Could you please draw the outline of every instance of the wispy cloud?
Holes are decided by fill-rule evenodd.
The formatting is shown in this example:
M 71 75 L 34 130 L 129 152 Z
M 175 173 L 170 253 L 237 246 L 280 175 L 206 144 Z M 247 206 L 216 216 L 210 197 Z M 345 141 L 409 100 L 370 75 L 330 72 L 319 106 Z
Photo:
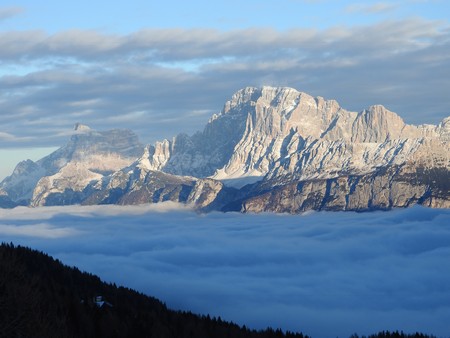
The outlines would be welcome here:
M 362 4 L 360 3 L 356 4 L 352 4 L 346 7 L 345 11 L 349 13 L 375 14 L 389 12 L 395 10 L 398 6 L 399 5 L 391 2 L 377 2 L 379 3 L 369 4 Z
M 11 140 L 15 140 L 16 138 L 15 139 L 14 135 L 4 132 L 0 132 L 0 140 L 7 140 L 7 141 Z
M 12 134 L 5 132 L 0 132 L 0 142 L 4 141 L 7 142 L 12 142 L 15 144 L 20 143 L 24 143 L 32 140 L 32 137 L 22 136 L 24 137 L 18 137 Z
M 450 273 L 445 269 L 450 258 L 450 211 L 417 207 L 389 212 L 359 213 L 312 213 L 297 216 L 269 214 L 245 215 L 235 213 L 199 215 L 173 202 L 153 205 L 126 207 L 114 206 L 27 208 L 0 211 L 0 229 L 2 240 L 30 246 L 49 253 L 69 264 L 99 275 L 105 280 L 128 286 L 158 297 L 171 307 L 214 315 L 256 328 L 270 326 L 302 331 L 316 337 L 349 336 L 354 332 L 367 334 L 383 330 L 425 331 L 440 336 L 448 334 L 446 318 L 450 317 Z
M 24 10 L 22 7 L 12 6 L 14 7 L 0 7 L 0 22 L 2 21 L 21 14 L 25 11 Z
M 146 29 L 127 35 L 110 35 L 92 31 L 75 30 L 49 35 L 39 31 L 3 32 L 0 41 L 0 53 L 5 63 L 15 63 L 24 58 L 29 61 L 45 60 L 51 58 L 61 58 L 59 62 L 68 63 L 78 59 L 78 63 L 97 66 L 101 70 L 111 70 L 110 66 L 114 67 L 131 64 L 136 66 L 147 65 L 157 62 L 184 62 L 204 60 L 206 64 L 228 62 L 232 61 L 239 57 L 266 58 L 288 55 L 295 55 L 300 58 L 304 55 L 339 45 L 342 50 L 354 51 L 354 45 L 348 45 L 348 40 L 353 40 L 354 37 L 370 33 L 374 39 L 354 42 L 362 49 L 359 54 L 370 48 L 387 48 L 384 52 L 390 54 L 388 47 L 394 46 L 391 36 L 395 36 L 395 44 L 414 47 L 416 39 L 428 38 L 430 44 L 444 33 L 436 23 L 417 19 L 410 19 L 401 21 L 383 22 L 370 26 L 351 28 L 336 27 L 322 31 L 307 29 L 294 29 L 284 32 L 268 28 L 256 28 L 224 32 L 212 29 Z M 369 8 L 383 8 L 387 6 L 380 4 Z M 386 35 L 386 28 L 390 29 L 391 35 Z M 102 63 L 97 65 L 96 60 Z
M 20 236 L 40 238 L 51 238 L 53 239 L 77 235 L 79 232 L 71 228 L 63 228 L 53 227 L 48 224 L 42 223 L 30 225 L 18 225 L 0 224 L 0 235 L 5 236 Z

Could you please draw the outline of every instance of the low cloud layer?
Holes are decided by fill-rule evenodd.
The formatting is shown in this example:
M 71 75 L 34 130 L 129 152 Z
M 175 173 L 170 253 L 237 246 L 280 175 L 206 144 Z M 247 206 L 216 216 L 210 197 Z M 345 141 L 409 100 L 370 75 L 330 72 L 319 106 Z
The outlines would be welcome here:
M 0 62 L 2 69 L 0 76 L 0 147 L 57 146 L 64 144 L 68 133 L 77 121 L 97 129 L 128 128 L 136 131 L 145 143 L 171 137 L 180 132 L 192 133 L 202 128 L 212 114 L 219 112 L 234 92 L 245 86 L 289 86 L 308 93 L 336 100 L 347 110 L 360 111 L 373 104 L 381 104 L 398 113 L 409 123 L 437 123 L 449 114 L 450 32 L 448 24 L 417 18 L 387 21 L 352 27 L 337 27 L 320 30 L 299 28 L 284 31 L 268 28 L 253 28 L 225 31 L 209 29 L 145 29 L 127 34 L 113 34 L 92 30 L 73 30 L 50 34 L 43 31 L 0 31 Z M 383 10 L 379 4 L 377 8 L 360 10 Z
M 99 275 L 105 280 L 128 286 L 157 297 L 173 308 L 211 314 L 255 328 L 280 327 L 286 330 L 300 330 L 314 337 L 345 337 L 355 332 L 366 334 L 384 330 L 422 331 L 441 336 L 448 335 L 447 321 L 450 315 L 450 273 L 447 268 L 450 256 L 450 211 L 417 207 L 389 212 L 359 213 L 312 213 L 294 216 L 269 214 L 245 215 L 234 213 L 215 213 L 200 215 L 171 202 L 159 205 L 130 207 L 110 206 L 0 209 L 0 235 L 2 241 L 29 246 L 46 252 L 66 263 Z

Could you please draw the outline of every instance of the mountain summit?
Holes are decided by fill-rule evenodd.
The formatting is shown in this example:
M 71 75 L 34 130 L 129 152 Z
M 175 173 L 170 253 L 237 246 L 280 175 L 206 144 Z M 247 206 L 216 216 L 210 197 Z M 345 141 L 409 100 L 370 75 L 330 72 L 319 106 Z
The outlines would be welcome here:
M 291 88 L 266 86 L 261 88 L 249 87 L 239 90 L 225 104 L 221 112 L 212 116 L 202 131 L 191 136 L 182 134 L 146 147 L 141 146 L 131 132 L 121 131 L 97 132 L 78 124 L 69 144 L 36 163 L 23 164 L 9 177 L 0 184 L 0 188 L 14 201 L 27 200 L 32 205 L 83 203 L 118 203 L 125 204 L 155 202 L 169 199 L 192 204 L 204 210 L 274 211 L 295 213 L 310 209 L 324 210 L 369 210 L 408 206 L 418 203 L 434 207 L 450 207 L 449 177 L 450 159 L 449 150 L 450 116 L 437 125 L 408 125 L 399 116 L 379 104 L 357 112 L 346 111 L 335 101 L 309 95 Z M 40 179 L 25 182 L 24 175 L 30 172 Z M 33 194 L 25 194 L 26 186 Z
M 36 162 L 29 160 L 23 161 L 18 164 L 12 174 L 3 180 L 0 184 L 0 191 L 4 191 L 12 201 L 22 205 L 48 205 L 47 197 L 51 195 L 53 199 L 59 196 L 52 204 L 69 204 L 81 202 L 83 189 L 93 181 L 98 180 L 105 175 L 108 175 L 132 163 L 142 152 L 143 146 L 133 132 L 128 130 L 113 130 L 102 132 L 96 131 L 84 125 L 77 124 L 73 130 L 77 132 L 72 135 L 68 143 L 54 152 Z

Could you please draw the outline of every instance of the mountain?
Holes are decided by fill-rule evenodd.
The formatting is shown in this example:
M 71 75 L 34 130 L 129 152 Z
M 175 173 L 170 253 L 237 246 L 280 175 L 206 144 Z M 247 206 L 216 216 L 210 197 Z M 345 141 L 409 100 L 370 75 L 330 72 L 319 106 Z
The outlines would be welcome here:
M 188 175 L 198 177 L 210 176 L 217 179 L 240 179 L 244 177 L 257 177 L 261 178 L 267 174 L 281 176 L 294 173 L 298 179 L 306 179 L 331 177 L 339 172 L 367 173 L 374 171 L 376 167 L 404 163 L 407 158 L 414 154 L 424 140 L 435 141 L 437 155 L 448 167 L 448 152 L 446 148 L 449 140 L 450 117 L 439 126 L 426 125 L 414 126 L 405 124 L 399 116 L 381 106 L 373 106 L 359 113 L 349 112 L 342 108 L 333 100 L 325 100 L 320 97 L 315 98 L 291 88 L 251 87 L 237 92 L 226 104 L 221 113 L 212 117 L 202 133 L 195 134 L 191 137 L 180 135 L 171 140 L 165 140 L 154 147 L 150 159 L 155 170 L 161 170 L 178 175 Z
M 141 154 L 144 147 L 133 132 L 128 130 L 114 130 L 102 132 L 93 130 L 84 125 L 77 124 L 74 129 L 74 133 L 67 144 L 49 155 L 36 162 L 29 160 L 23 161 L 18 164 L 11 175 L 4 179 L 0 184 L 0 191 L 12 201 L 19 205 L 30 205 L 35 206 L 53 204 L 70 204 L 79 203 L 87 193 L 83 190 L 91 183 L 98 181 L 103 177 L 112 173 L 130 164 Z
M 122 131 L 96 132 L 84 127 L 64 148 L 36 163 L 29 161 L 19 164 L 14 173 L 0 184 L 0 191 L 5 191 L 9 199 L 18 203 L 29 200 L 31 206 L 80 203 L 85 204 L 111 203 L 132 204 L 170 200 L 191 204 L 201 210 L 268 211 L 296 213 L 311 209 L 320 210 L 368 210 L 407 207 L 417 203 L 433 207 L 450 207 L 450 116 L 437 125 L 409 125 L 393 112 L 378 104 L 358 112 L 347 111 L 335 101 L 309 95 L 291 88 L 281 87 L 247 87 L 235 93 L 220 112 L 212 116 L 203 130 L 191 136 L 183 134 L 143 147 L 128 133 Z M 81 156 L 60 156 L 75 147 L 84 149 Z M 109 163 L 108 168 L 97 168 L 98 163 Z M 106 143 L 109 147 L 107 155 L 102 149 Z M 129 153 L 123 153 L 124 149 L 134 149 Z M 102 135 L 100 140 L 92 135 Z M 108 153 L 113 157 L 105 160 Z M 90 160 L 85 159 L 87 153 Z

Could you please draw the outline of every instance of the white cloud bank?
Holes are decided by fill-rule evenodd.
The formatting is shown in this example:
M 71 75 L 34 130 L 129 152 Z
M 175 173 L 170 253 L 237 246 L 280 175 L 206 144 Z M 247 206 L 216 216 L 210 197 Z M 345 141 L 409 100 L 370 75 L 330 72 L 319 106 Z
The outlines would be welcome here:
M 286 330 L 298 330 L 316 337 L 347 337 L 352 333 L 368 334 L 383 330 L 421 331 L 439 336 L 448 336 L 448 319 L 450 315 L 450 210 L 429 209 L 420 207 L 389 212 L 359 213 L 312 213 L 302 216 L 266 214 L 252 215 L 213 213 L 202 216 L 170 203 L 150 206 L 127 207 L 111 206 L 76 207 L 0 210 L 0 237 L 2 241 L 29 246 L 47 252 L 65 263 L 99 275 L 105 280 L 128 286 L 157 297 L 173 308 L 211 314 L 255 328 L 280 327 Z

